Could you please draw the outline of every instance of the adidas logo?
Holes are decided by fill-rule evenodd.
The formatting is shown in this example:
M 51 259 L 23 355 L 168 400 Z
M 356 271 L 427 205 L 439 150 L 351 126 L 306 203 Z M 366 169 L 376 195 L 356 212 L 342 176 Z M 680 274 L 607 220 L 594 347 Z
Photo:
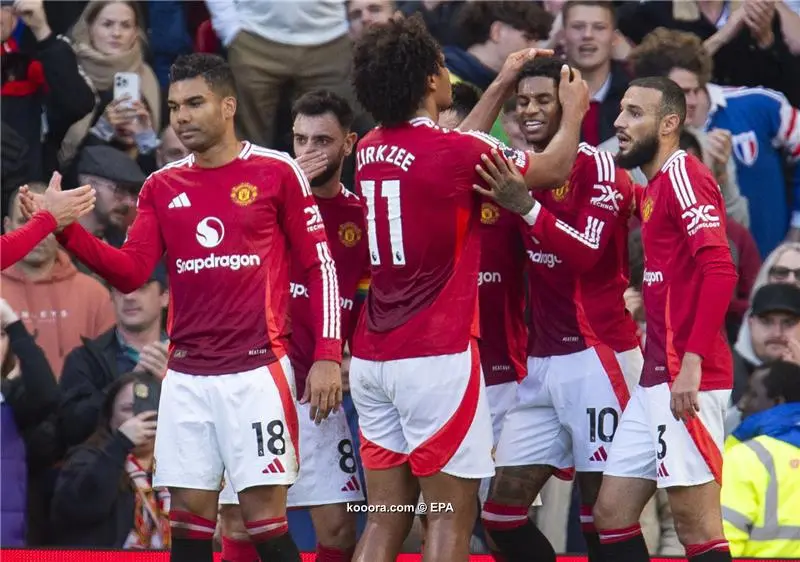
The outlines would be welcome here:
M 180 208 L 191 207 L 191 204 L 186 193 L 180 193 L 179 195 L 172 199 L 168 206 L 169 209 L 176 208 Z
M 272 462 L 268 464 L 266 468 L 261 472 L 265 474 L 270 473 L 285 473 L 286 471 L 280 460 L 276 457 Z
M 600 462 L 607 461 L 608 456 L 604 446 L 600 446 L 590 458 L 590 461 Z
M 657 470 L 657 476 L 661 478 L 665 478 L 670 476 L 668 471 L 667 470 L 665 465 L 664 462 L 661 462 Z
M 360 485 L 357 476 L 353 474 L 348 481 L 345 486 L 342 487 L 340 491 L 344 492 L 349 491 L 360 491 Z

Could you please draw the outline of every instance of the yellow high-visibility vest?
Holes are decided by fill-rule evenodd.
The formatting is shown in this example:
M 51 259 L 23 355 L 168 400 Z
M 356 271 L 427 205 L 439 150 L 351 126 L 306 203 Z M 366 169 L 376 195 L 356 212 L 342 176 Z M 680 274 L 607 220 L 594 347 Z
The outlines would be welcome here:
M 800 559 L 800 448 L 786 442 L 767 436 L 761 436 L 735 445 L 726 451 L 723 464 L 722 505 L 724 530 L 733 557 L 756 558 L 777 558 Z

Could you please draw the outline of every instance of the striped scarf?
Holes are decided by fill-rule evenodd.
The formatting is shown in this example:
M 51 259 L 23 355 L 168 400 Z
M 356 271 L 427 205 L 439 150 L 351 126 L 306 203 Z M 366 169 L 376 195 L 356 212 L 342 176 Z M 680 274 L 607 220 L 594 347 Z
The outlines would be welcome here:
M 130 532 L 123 545 L 123 549 L 169 549 L 171 541 L 169 517 L 170 503 L 170 493 L 165 489 L 154 490 L 151 485 L 150 476 L 141 467 L 133 455 L 129 455 L 126 460 L 125 468 L 133 485 L 135 493 L 134 527 Z

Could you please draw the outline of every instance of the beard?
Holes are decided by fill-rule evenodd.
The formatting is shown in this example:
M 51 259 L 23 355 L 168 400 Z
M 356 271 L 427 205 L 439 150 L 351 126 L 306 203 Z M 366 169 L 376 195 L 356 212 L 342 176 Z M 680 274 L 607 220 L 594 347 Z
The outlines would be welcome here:
M 336 158 L 329 163 L 323 172 L 313 179 L 309 181 L 311 187 L 321 187 L 333 178 L 339 171 L 342 165 L 344 157 L 344 148 L 339 153 Z
M 659 146 L 657 135 L 653 134 L 638 142 L 632 143 L 627 153 L 620 152 L 616 155 L 615 160 L 622 168 L 630 170 L 637 168 L 652 161 L 656 156 Z

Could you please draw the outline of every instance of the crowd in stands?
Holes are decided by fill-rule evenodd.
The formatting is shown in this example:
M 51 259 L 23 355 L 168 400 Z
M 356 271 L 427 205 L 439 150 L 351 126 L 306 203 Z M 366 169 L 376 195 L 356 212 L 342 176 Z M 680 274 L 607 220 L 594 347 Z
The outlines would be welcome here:
M 84 1 L 17 0 L 0 6 L 2 53 L 2 190 L 3 232 L 11 232 L 25 223 L 17 191 L 23 184 L 40 194 L 54 171 L 63 173 L 65 189 L 89 183 L 97 192 L 96 208 L 79 222 L 99 238 L 120 247 L 136 214 L 136 196 L 148 174 L 189 154 L 169 126 L 167 95 L 170 65 L 179 55 L 199 50 L 226 56 L 235 74 L 238 95 L 237 126 L 243 140 L 291 152 L 291 103 L 305 92 L 326 88 L 346 98 L 355 108 L 354 130 L 362 137 L 376 122 L 357 104 L 350 80 L 352 42 L 369 26 L 418 12 L 442 46 L 458 102 L 472 107 L 512 52 L 528 47 L 549 48 L 581 72 L 590 89 L 591 106 L 582 126 L 582 141 L 616 152 L 615 122 L 622 96 L 632 78 L 667 75 L 685 91 L 688 112 L 682 147 L 702 159 L 716 177 L 727 205 L 729 243 L 740 278 L 727 315 L 727 334 L 735 356 L 734 390 L 728 418 L 729 445 L 722 491 L 726 532 L 734 556 L 774 556 L 753 530 L 776 524 L 800 528 L 800 229 L 800 2 L 785 0 L 576 1 L 328 0 Z M 168 494 L 149 485 L 156 421 L 132 416 L 132 392 L 143 373 L 162 378 L 166 372 L 169 293 L 166 269 L 160 265 L 145 285 L 128 296 L 110 288 L 65 252 L 51 235 L 21 261 L 0 274 L 0 362 L 2 366 L 0 546 L 65 546 L 156 549 L 169 547 Z M 543 506 L 532 508 L 535 520 L 559 552 L 584 552 L 576 490 L 571 481 L 552 479 L 542 494 Z M 652 554 L 682 555 L 664 494 L 656 494 L 641 521 Z M 642 324 L 644 271 L 641 240 L 635 227 L 630 237 L 631 283 L 625 294 L 628 309 Z M 515 116 L 517 100 L 509 99 L 491 134 L 514 148 L 528 149 Z M 313 550 L 315 541 L 307 513 L 290 513 L 290 527 L 301 549 Z M 115 98 L 119 74 L 135 75 L 139 95 Z M 418 552 L 421 532 L 416 525 L 405 547 Z M 344 186 L 351 190 L 353 161 L 345 164 Z M 479 529 L 472 550 L 486 552 Z M 358 423 L 351 402 L 345 401 L 353 428 Z M 800 558 L 800 535 L 793 539 Z

